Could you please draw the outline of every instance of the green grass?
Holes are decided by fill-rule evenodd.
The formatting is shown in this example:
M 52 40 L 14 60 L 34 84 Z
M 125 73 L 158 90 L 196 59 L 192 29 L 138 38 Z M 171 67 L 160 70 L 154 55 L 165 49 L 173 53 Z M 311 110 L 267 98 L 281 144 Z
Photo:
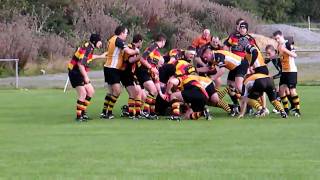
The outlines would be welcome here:
M 75 94 L 73 90 L 65 94 L 60 90 L 0 90 L 0 179 L 148 179 L 275 179 L 320 179 L 320 110 L 317 104 L 320 100 L 319 94 L 319 87 L 301 86 L 299 90 L 302 103 L 302 110 L 303 116 L 299 119 L 292 117 L 284 120 L 275 115 L 259 119 L 250 118 L 237 120 L 228 117 L 222 112 L 212 108 L 215 115 L 214 121 L 184 121 L 180 123 L 163 120 L 154 121 L 142 120 L 136 121 L 125 119 L 103 121 L 97 118 L 100 112 L 104 95 L 102 89 L 98 91 L 89 109 L 89 114 L 96 119 L 87 123 L 74 123 Z M 126 101 L 125 95 L 117 103 L 118 107 Z M 115 113 L 119 116 L 119 110 Z

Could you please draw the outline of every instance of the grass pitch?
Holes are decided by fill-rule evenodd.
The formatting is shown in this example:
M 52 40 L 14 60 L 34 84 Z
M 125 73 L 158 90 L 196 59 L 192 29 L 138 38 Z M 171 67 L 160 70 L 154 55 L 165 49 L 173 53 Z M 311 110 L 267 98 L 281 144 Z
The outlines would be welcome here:
M 305 86 L 300 86 L 299 91 L 303 116 L 298 119 L 294 117 L 283 119 L 273 114 L 265 118 L 249 118 L 238 120 L 226 116 L 224 112 L 216 109 L 210 109 L 214 114 L 214 120 L 183 121 L 179 123 L 162 119 L 154 121 L 144 120 L 135 121 L 127 119 L 101 120 L 98 117 L 103 103 L 104 91 L 99 89 L 88 110 L 90 116 L 96 119 L 86 123 L 74 123 L 74 110 L 76 95 L 72 89 L 65 94 L 60 90 L 0 90 L 0 179 L 149 179 L 284 179 L 320 179 L 320 128 L 319 87 Z M 120 105 L 125 104 L 127 95 L 123 95 L 117 104 L 115 114 L 119 117 Z

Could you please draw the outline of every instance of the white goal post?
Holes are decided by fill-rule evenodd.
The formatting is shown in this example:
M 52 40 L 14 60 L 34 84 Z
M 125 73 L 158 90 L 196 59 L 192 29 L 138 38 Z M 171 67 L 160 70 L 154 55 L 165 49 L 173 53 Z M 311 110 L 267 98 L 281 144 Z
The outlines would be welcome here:
M 10 62 L 14 61 L 15 63 L 15 85 L 17 89 L 19 86 L 19 80 L 18 65 L 19 59 L 0 59 L 0 62 Z

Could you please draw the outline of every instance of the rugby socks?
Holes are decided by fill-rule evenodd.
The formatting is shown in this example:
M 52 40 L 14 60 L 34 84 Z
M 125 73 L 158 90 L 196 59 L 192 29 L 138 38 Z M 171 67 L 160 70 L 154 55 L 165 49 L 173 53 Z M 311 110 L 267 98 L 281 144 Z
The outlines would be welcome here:
M 288 100 L 287 96 L 282 96 L 284 97 L 280 97 L 285 111 L 288 113 L 289 111 L 288 107 L 289 108 Z
M 133 98 L 129 98 L 128 100 L 129 114 L 130 116 L 134 116 L 135 114 L 135 100 Z
M 248 105 L 249 105 L 254 108 L 260 110 L 262 107 L 263 106 L 259 103 L 260 102 L 254 99 L 250 99 L 249 97 L 248 101 Z
M 277 110 L 281 112 L 282 111 L 284 111 L 283 107 L 282 107 L 280 102 L 277 100 L 275 100 L 271 102 L 272 104 L 275 108 Z
M 111 98 L 108 104 L 107 113 L 108 114 L 112 114 L 112 111 L 114 106 L 116 102 L 118 97 L 113 95 L 111 95 Z
M 299 111 L 300 109 L 300 100 L 298 95 L 293 95 L 295 96 L 291 96 L 292 102 L 295 108 L 295 109 Z
M 109 103 L 109 102 L 111 99 L 111 94 L 107 94 L 105 97 L 104 107 L 102 113 L 105 114 L 106 114 L 108 109 Z
M 90 104 L 91 98 L 90 96 L 86 96 L 85 101 L 84 101 L 86 109 Z
M 223 99 L 226 94 L 227 94 L 229 90 L 228 91 L 228 87 L 225 87 L 223 90 L 217 89 L 216 90 L 218 94 L 219 98 L 219 99 Z
M 136 98 L 138 99 L 135 99 L 135 108 L 136 116 L 140 115 L 141 111 L 142 102 L 140 98 Z
M 203 112 L 194 112 L 192 113 L 191 113 L 189 118 L 192 120 L 198 120 L 203 114 Z
M 294 97 L 292 94 L 291 96 L 287 96 L 290 104 L 291 104 L 291 108 L 290 109 L 294 107 L 295 107 L 293 100 L 293 96 Z
M 235 88 L 228 87 L 228 92 L 231 99 L 234 105 L 239 105 L 239 103 L 238 99 L 239 99 L 237 94 Z
M 155 96 L 154 96 L 150 94 L 147 96 L 146 102 L 149 106 L 150 111 L 150 115 L 155 115 L 155 104 L 156 100 Z
M 172 106 L 172 115 L 175 116 L 180 116 L 180 103 L 176 98 L 174 101 L 173 99 Z
M 150 106 L 147 102 L 147 98 L 145 102 L 144 101 L 144 105 L 143 109 L 144 113 L 150 113 Z
M 227 103 L 221 99 L 220 99 L 218 103 L 217 102 L 216 106 L 224 110 L 229 113 L 231 112 L 231 109 L 228 103 Z
M 76 111 L 77 119 L 81 118 L 82 114 L 82 112 L 86 110 L 85 102 L 80 100 L 77 100 Z
M 85 109 L 88 109 L 86 108 L 90 105 L 91 97 L 90 96 L 86 96 L 84 103 Z M 87 112 L 85 111 L 86 110 L 82 111 L 82 115 L 83 115 Z

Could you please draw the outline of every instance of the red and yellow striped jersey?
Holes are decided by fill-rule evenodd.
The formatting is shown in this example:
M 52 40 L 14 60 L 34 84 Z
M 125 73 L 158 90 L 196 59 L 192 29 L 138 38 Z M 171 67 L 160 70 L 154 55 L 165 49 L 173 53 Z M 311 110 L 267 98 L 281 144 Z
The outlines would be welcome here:
M 171 64 L 175 65 L 176 71 L 175 70 L 175 75 L 178 76 L 189 75 L 193 73 L 196 73 L 195 67 L 191 64 L 188 62 L 184 60 L 178 60 L 174 61 L 171 61 L 167 64 Z
M 231 48 L 231 52 L 243 58 L 246 54 L 245 52 L 245 48 L 248 44 L 252 45 L 256 45 L 256 41 L 255 40 L 252 36 L 248 34 L 244 35 L 242 35 L 238 32 L 229 36 L 227 40 L 223 43 L 227 46 Z
M 191 77 L 198 81 L 203 86 L 201 87 L 206 88 L 213 82 L 212 79 L 211 79 L 208 77 L 201 76 L 197 75 L 189 75 L 189 77 Z
M 80 62 L 81 62 L 81 64 L 85 66 L 86 71 L 89 71 L 89 64 L 92 60 L 92 56 L 94 51 L 94 47 L 91 43 L 87 42 L 85 42 L 81 47 L 77 48 L 76 52 L 74 53 L 73 57 L 68 64 L 68 69 L 71 70 L 77 69 L 78 67 L 77 63 Z
M 202 84 L 198 81 L 198 77 L 196 76 L 191 75 L 187 75 L 185 76 L 177 77 L 179 81 L 178 88 L 182 91 L 186 86 L 191 85 L 199 88 L 204 95 L 208 98 L 208 95 L 205 89 Z
M 159 50 L 159 48 L 157 44 L 155 43 L 151 44 L 148 48 L 147 47 L 143 54 L 142 57 L 143 59 L 147 60 L 149 64 L 153 67 L 158 67 L 159 63 L 160 60 L 163 59 L 163 58 Z

